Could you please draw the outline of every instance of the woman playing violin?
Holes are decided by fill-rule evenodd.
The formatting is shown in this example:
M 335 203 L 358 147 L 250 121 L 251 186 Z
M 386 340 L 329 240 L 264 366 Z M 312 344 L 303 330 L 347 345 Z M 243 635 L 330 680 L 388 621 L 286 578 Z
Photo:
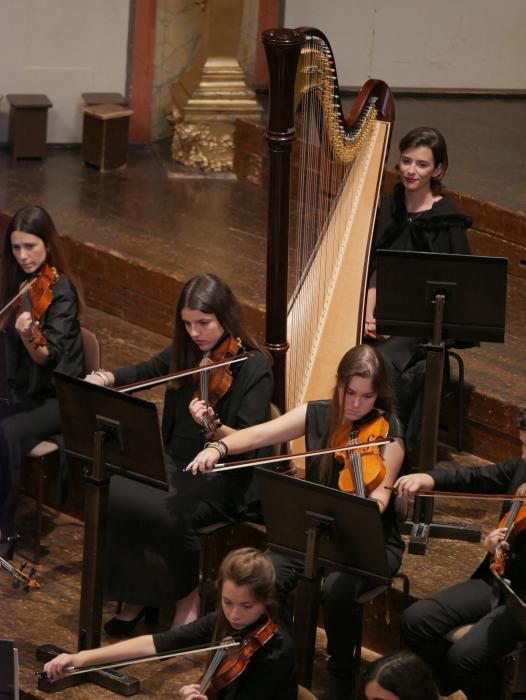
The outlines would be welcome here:
M 409 607 L 402 617 L 402 633 L 409 647 L 425 659 L 434 670 L 437 680 L 446 694 L 460 688 L 470 700 L 478 700 L 500 697 L 501 670 L 499 666 L 501 657 L 514 649 L 522 634 L 509 609 L 497 597 L 490 568 L 499 544 L 507 553 L 504 575 L 509 579 L 514 590 L 522 597 L 526 596 L 526 514 L 523 506 L 518 512 L 518 517 L 509 532 L 499 524 L 485 539 L 485 546 L 489 553 L 470 579 L 439 591 Z M 394 485 L 400 496 L 413 496 L 421 491 L 440 490 L 495 494 L 504 493 L 514 494 L 526 481 L 526 411 L 521 411 L 518 422 L 522 451 L 521 457 L 481 467 L 456 467 L 403 476 Z M 473 626 L 464 636 L 452 642 L 445 637 L 452 629 L 468 624 Z M 509 508 L 509 501 L 502 510 L 504 514 Z
M 382 515 L 386 551 L 390 572 L 395 573 L 400 566 L 403 549 L 390 492 L 385 486 L 392 486 L 397 478 L 404 454 L 404 447 L 397 420 L 392 413 L 392 392 L 381 355 L 370 346 L 360 345 L 347 352 L 338 365 L 336 384 L 331 401 L 314 401 L 294 409 L 274 420 L 227 436 L 223 441 L 230 455 L 267 445 L 289 441 L 305 435 L 308 450 L 334 445 L 334 437 L 346 425 L 347 436 L 358 429 L 360 435 L 367 435 L 367 425 L 373 426 L 380 416 L 387 424 L 387 435 L 395 440 L 383 448 L 378 461 L 385 470 L 366 496 L 377 502 Z M 352 656 L 352 643 L 349 638 L 348 630 L 355 622 L 358 611 L 355 601 L 357 597 L 375 585 L 365 578 L 332 571 L 326 577 L 322 594 L 322 600 L 328 644 L 330 682 L 327 696 L 328 700 L 336 700 L 349 697 L 353 681 L 350 675 L 350 660 Z M 336 459 L 321 457 L 308 460 L 306 478 L 338 488 L 341 472 L 348 467 Z M 302 569 L 302 563 L 288 560 L 284 557 L 273 555 L 277 571 L 280 596 L 286 602 L 296 583 L 298 574 Z M 197 456 L 188 467 L 195 473 L 211 469 L 218 461 L 219 456 L 216 449 L 207 448 Z M 374 427 L 370 436 L 376 437 Z
M 297 689 L 295 652 L 289 636 L 276 621 L 275 574 L 272 563 L 267 556 L 255 549 L 243 548 L 229 553 L 221 565 L 218 578 L 219 600 L 218 610 L 175 630 L 139 637 L 108 646 L 79 652 L 75 654 L 61 654 L 43 667 L 51 679 L 59 678 L 67 667 L 81 668 L 87 665 L 112 662 L 186 648 L 231 636 L 247 643 L 221 663 L 209 683 L 218 700 L 297 700 Z M 179 693 L 180 700 L 205 700 L 209 696 L 208 689 L 202 688 L 203 682 L 184 686 Z
M 18 210 L 11 219 L 4 236 L 0 278 L 0 309 L 8 306 L 0 318 L 0 329 L 6 332 L 0 342 L 5 342 L 7 365 L 0 368 L 1 376 L 7 371 L 7 394 L 0 403 L 0 528 L 3 539 L 14 535 L 14 520 L 21 458 L 39 442 L 60 432 L 59 410 L 53 383 L 53 370 L 76 376 L 83 376 L 85 369 L 79 319 L 79 299 L 60 248 L 59 238 L 50 215 L 42 207 L 30 206 Z M 12 544 L 0 544 L 0 556 L 12 555 Z M 28 282 L 32 283 L 29 291 L 19 296 L 20 286 Z
M 210 429 L 218 441 L 231 432 L 269 419 L 273 380 L 267 354 L 248 329 L 239 303 L 226 283 L 213 274 L 202 274 L 191 279 L 184 286 L 177 305 L 174 342 L 152 359 L 134 366 L 88 375 L 87 380 L 109 386 L 117 386 L 164 375 L 169 372 L 196 367 L 203 359 L 215 359 L 217 350 L 229 357 L 248 349 L 252 354 L 246 361 L 230 366 L 217 383 L 216 369 L 210 373 L 215 405 L 207 405 L 202 397 L 199 377 L 190 377 L 167 389 L 165 396 L 162 431 L 166 452 L 166 469 L 172 492 L 167 496 L 164 492 L 118 477 L 112 479 L 109 514 L 108 594 L 113 599 L 127 602 L 121 611 L 105 625 L 106 632 L 115 635 L 130 634 L 143 615 L 150 614 L 150 608 L 177 601 L 176 613 L 172 625 L 176 627 L 196 618 L 199 610 L 198 582 L 199 566 L 199 542 L 192 529 L 218 522 L 243 517 L 251 500 L 252 473 L 215 475 L 196 480 L 183 469 L 210 438 Z

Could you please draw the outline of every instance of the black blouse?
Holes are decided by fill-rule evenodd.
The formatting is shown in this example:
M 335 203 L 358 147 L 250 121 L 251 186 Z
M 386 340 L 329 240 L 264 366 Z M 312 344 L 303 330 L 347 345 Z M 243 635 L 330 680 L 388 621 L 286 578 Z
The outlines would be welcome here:
M 296 665 L 296 653 L 291 639 L 284 629 L 279 627 L 271 639 L 252 656 L 244 672 L 216 696 L 220 700 L 297 700 L 298 691 Z M 164 653 L 211 642 L 214 636 L 214 631 L 217 619 L 217 612 L 205 616 L 178 629 L 152 635 L 157 653 Z M 236 636 L 243 635 L 260 625 L 265 620 L 260 620 L 243 632 L 231 630 L 227 633 Z
M 414 213 L 407 212 L 405 204 L 403 185 L 398 182 L 393 193 L 382 199 L 378 212 L 373 243 L 373 250 L 382 249 L 443 253 L 470 254 L 466 231 L 472 224 L 472 220 L 459 212 L 451 201 L 444 197 L 434 203 L 430 210 Z

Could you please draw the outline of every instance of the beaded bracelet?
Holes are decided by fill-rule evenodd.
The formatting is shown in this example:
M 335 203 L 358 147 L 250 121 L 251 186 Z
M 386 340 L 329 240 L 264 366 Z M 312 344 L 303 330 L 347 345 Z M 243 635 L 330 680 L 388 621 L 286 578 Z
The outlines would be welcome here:
M 221 459 L 224 459 L 228 454 L 228 448 L 224 441 L 220 440 L 217 441 L 205 443 L 205 448 L 212 448 L 216 450 L 219 454 Z

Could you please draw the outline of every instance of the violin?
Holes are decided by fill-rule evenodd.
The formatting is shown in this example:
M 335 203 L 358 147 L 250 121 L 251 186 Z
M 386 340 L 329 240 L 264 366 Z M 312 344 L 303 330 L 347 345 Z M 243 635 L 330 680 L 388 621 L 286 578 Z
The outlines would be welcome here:
M 220 648 L 216 651 L 200 683 L 199 693 L 204 694 L 209 690 L 218 692 L 236 679 L 245 671 L 252 656 L 270 640 L 276 632 L 278 625 L 269 619 L 258 628 L 249 633 L 241 642 L 239 649 L 229 654 L 226 649 Z
M 374 490 L 385 478 L 386 470 L 384 461 L 378 446 L 368 446 L 359 450 L 336 452 L 335 457 L 343 466 L 340 472 L 338 483 L 340 490 L 365 498 L 369 492 Z M 335 432 L 332 442 L 335 447 L 349 444 L 368 443 L 379 441 L 386 437 L 389 429 L 388 421 L 381 415 L 374 420 L 355 428 L 352 421 L 347 421 Z
M 27 575 L 23 570 L 27 564 L 23 564 L 20 569 L 18 569 L 5 559 L 0 556 L 0 569 L 4 570 L 12 576 L 15 580 L 13 583 L 13 587 L 19 587 L 22 582 L 24 590 L 28 591 L 32 590 L 36 590 L 40 588 L 40 584 L 35 576 L 36 570 L 32 567 Z
M 199 376 L 194 376 L 194 381 L 199 383 L 198 389 L 195 393 L 195 397 L 204 401 L 206 405 L 214 407 L 217 403 L 230 389 L 234 379 L 229 364 L 219 369 L 199 372 Z M 209 364 L 220 362 L 236 357 L 242 345 L 240 339 L 228 335 L 224 341 L 212 350 L 205 353 L 200 363 L 201 369 Z M 207 438 L 212 437 L 213 433 L 221 425 L 219 417 L 216 413 L 212 419 L 205 412 L 203 422 Z
M 499 528 L 508 528 L 504 538 L 498 545 L 495 552 L 493 560 L 490 565 L 490 569 L 501 576 L 504 575 L 506 563 L 507 549 L 503 546 L 508 540 L 511 533 L 518 534 L 526 528 L 526 504 L 523 502 L 526 497 L 526 483 L 522 483 L 518 488 L 509 510 L 500 520 L 497 526 Z
M 19 291 L 0 311 L 0 316 L 9 308 L 13 307 L 17 316 L 26 311 L 30 313 L 34 323 L 38 322 L 51 303 L 53 297 L 52 292 L 52 288 L 59 278 L 59 275 L 56 269 L 45 263 L 36 274 L 29 280 L 23 283 Z M 36 347 L 47 345 L 47 341 L 39 329 L 35 327 L 33 341 Z

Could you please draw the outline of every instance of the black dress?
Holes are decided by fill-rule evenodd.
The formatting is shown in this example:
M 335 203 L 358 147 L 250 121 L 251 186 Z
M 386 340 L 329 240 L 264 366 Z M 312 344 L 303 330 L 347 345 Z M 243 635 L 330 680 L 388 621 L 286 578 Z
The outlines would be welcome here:
M 431 209 L 416 213 L 410 213 L 406 211 L 403 185 L 398 182 L 393 193 L 383 198 L 378 211 L 373 242 L 373 255 L 371 263 L 371 274 L 375 268 L 375 252 L 380 249 L 456 254 L 470 254 L 466 231 L 471 224 L 471 219 L 459 213 L 453 203 L 445 197 L 435 202 Z M 425 368 L 425 354 L 421 346 L 428 338 L 393 336 L 385 340 L 364 339 L 380 351 L 387 364 L 396 398 L 399 416 L 404 430 L 407 446 L 413 449 L 419 436 L 421 411 L 421 397 Z
M 221 521 L 229 521 L 243 517 L 252 501 L 258 500 L 253 488 L 252 469 L 235 470 L 223 473 L 194 476 L 183 470 L 204 445 L 203 431 L 192 418 L 188 407 L 195 391 L 195 383 L 188 381 L 179 388 L 166 391 L 162 426 L 170 493 L 116 476 L 111 480 L 108 528 L 107 594 L 112 599 L 155 606 L 182 598 L 198 586 L 199 564 L 199 543 L 193 529 Z M 215 409 L 224 425 L 239 429 L 269 420 L 273 380 L 270 366 L 262 353 L 255 351 L 247 361 L 232 366 L 234 380 L 229 390 L 217 403 Z M 116 383 L 121 384 L 167 374 L 170 364 L 171 346 L 147 362 L 115 372 Z M 265 450 L 235 456 L 236 460 L 269 453 Z
M 500 660 L 503 655 L 513 650 L 518 642 L 524 638 L 511 612 L 499 597 L 495 588 L 489 566 L 491 559 L 489 553 L 470 579 L 439 591 L 409 607 L 402 616 L 402 634 L 409 647 L 425 659 L 434 670 L 439 683 L 446 695 L 460 688 L 471 700 L 483 700 L 500 697 L 501 673 Z M 515 493 L 518 487 L 526 481 L 526 463 L 522 458 L 480 467 L 459 467 L 431 471 L 436 490 L 493 493 Z M 505 576 L 510 579 L 512 588 L 524 599 L 526 595 L 526 531 L 510 538 L 511 548 L 507 558 Z M 444 637 L 452 628 L 473 623 L 471 630 L 453 645 Z
M 248 662 L 248 666 L 240 676 L 216 695 L 219 700 L 297 700 L 298 691 L 295 650 L 292 641 L 286 631 L 279 627 L 267 643 L 255 652 Z M 153 639 L 157 654 L 208 643 L 212 641 L 218 613 L 213 612 L 178 629 L 153 635 Z M 234 636 L 244 636 L 260 626 L 265 622 L 263 618 L 241 632 L 232 629 L 227 634 Z
M 29 355 L 14 325 L 14 316 L 10 321 L 6 329 L 7 369 L 10 400 L 7 404 L 0 404 L 0 526 L 3 536 L 14 534 L 14 517 L 19 478 L 19 468 L 22 457 L 41 441 L 55 435 L 60 432 L 60 418 L 53 380 L 53 372 L 57 370 L 63 373 L 78 377 L 85 375 L 85 366 L 78 312 L 78 298 L 75 288 L 65 276 L 61 275 L 52 289 L 52 301 L 40 319 L 40 329 L 47 341 L 49 356 L 46 362 L 41 365 L 34 362 Z
M 360 613 L 355 600 L 368 590 L 374 588 L 377 584 L 365 578 L 336 571 L 327 574 L 324 579 L 321 600 L 324 611 L 324 623 L 327 636 L 328 666 L 334 681 L 329 697 L 340 697 L 335 686 L 342 687 L 342 697 L 348 697 L 353 680 L 350 676 L 353 642 L 349 631 L 357 622 L 357 617 Z M 305 439 L 308 451 L 327 447 L 330 401 L 314 401 L 307 404 Z M 404 548 L 397 523 L 393 497 L 382 515 L 382 521 L 387 562 L 390 576 L 394 575 L 400 567 Z M 282 605 L 286 606 L 291 593 L 296 586 L 298 574 L 303 570 L 303 562 L 289 559 L 282 555 L 271 553 L 277 572 L 278 588 Z M 309 458 L 306 470 L 306 479 L 319 483 L 319 473 L 322 457 Z M 403 436 L 397 418 L 383 414 L 389 425 L 388 435 L 395 438 Z M 334 468 L 329 486 L 336 488 L 341 464 L 334 460 Z M 378 412 L 374 409 L 369 415 L 363 418 L 360 424 L 366 424 L 377 417 Z

